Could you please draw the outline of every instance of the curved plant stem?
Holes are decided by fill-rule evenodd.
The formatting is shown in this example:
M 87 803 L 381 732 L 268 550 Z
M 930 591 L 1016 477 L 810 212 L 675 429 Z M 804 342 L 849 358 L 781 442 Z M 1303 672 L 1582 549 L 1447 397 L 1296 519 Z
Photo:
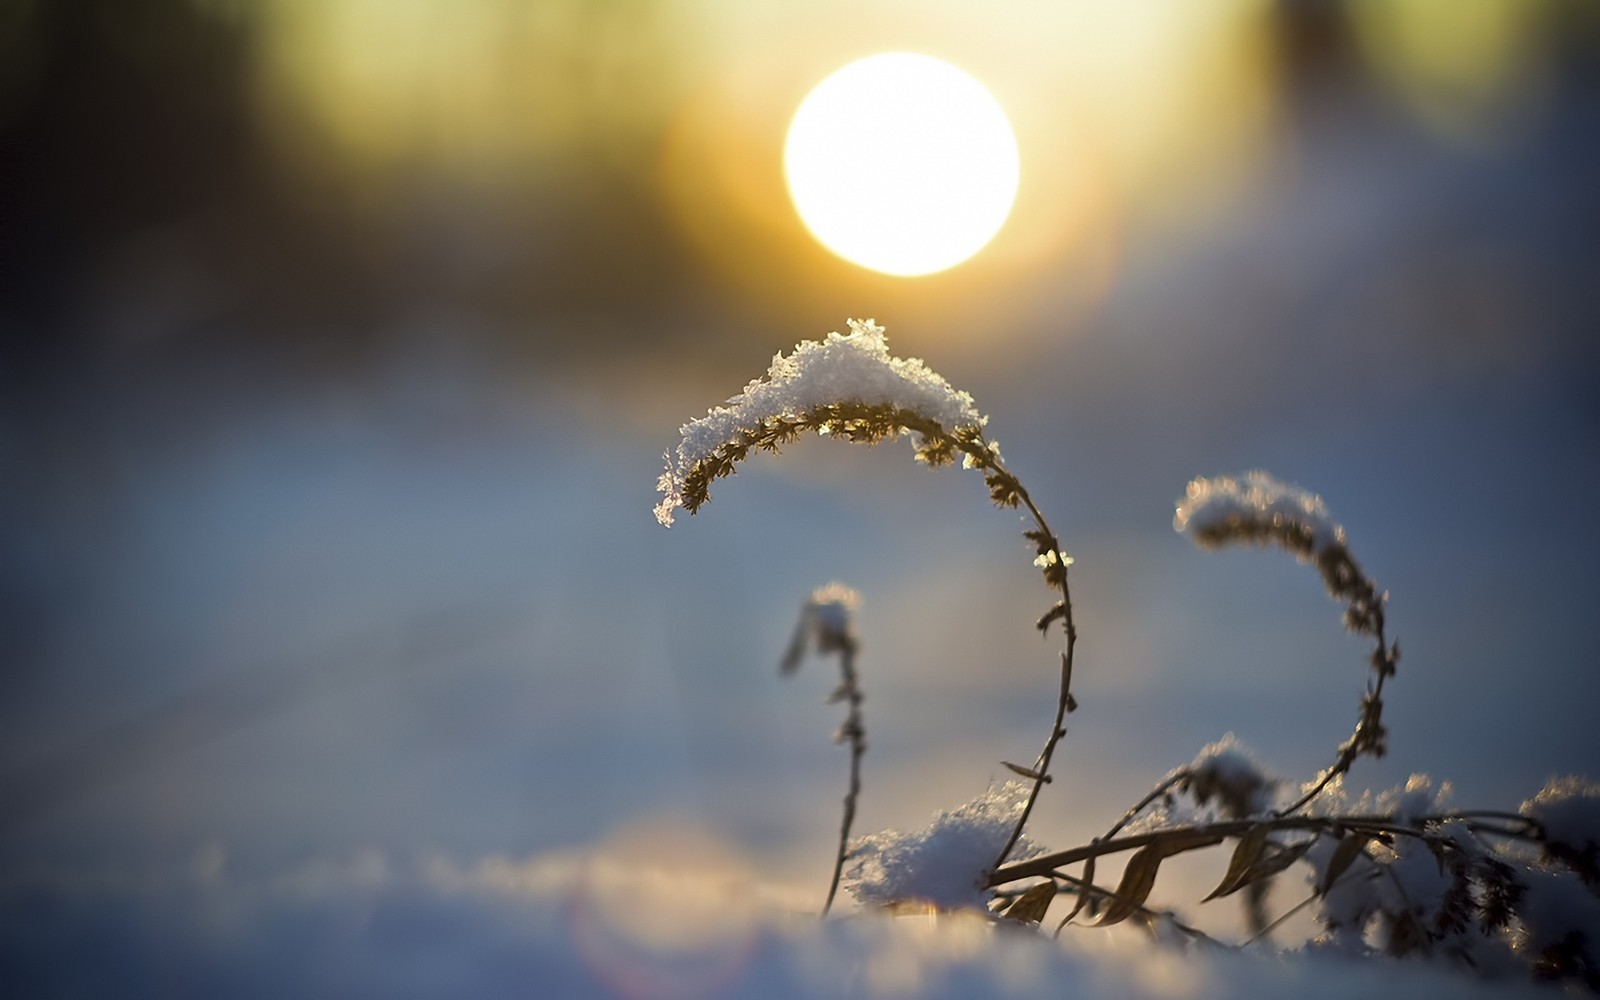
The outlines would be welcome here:
M 1277 811 L 1278 816 L 1290 816 L 1310 803 L 1336 779 L 1348 772 L 1356 760 L 1364 753 L 1382 756 L 1383 731 L 1381 722 L 1382 696 L 1385 681 L 1394 671 L 1394 663 L 1398 656 L 1397 649 L 1386 641 L 1383 611 L 1381 602 L 1373 613 L 1376 648 L 1372 660 L 1375 677 L 1362 700 L 1360 715 L 1351 737 L 1340 746 L 1334 764 L 1323 773 L 1315 784 L 1291 805 Z
M 1004 506 L 1022 506 L 1032 518 L 1036 528 L 1026 533 L 1042 556 L 1049 555 L 1043 567 L 1046 582 L 1061 592 L 1062 600 L 1041 619 L 1042 627 L 1059 617 L 1066 637 L 1061 655 L 1057 706 L 1051 728 L 1035 764 L 1033 784 L 1023 809 L 1007 840 L 994 861 L 995 869 L 1004 864 L 1023 832 L 1043 786 L 1050 778 L 1049 769 L 1056 747 L 1066 732 L 1064 718 L 1077 707 L 1071 689 L 1076 638 L 1068 574 L 1068 563 L 1057 536 L 1020 481 L 1002 463 L 995 448 L 979 434 L 958 437 L 956 443 L 974 467 L 982 470 L 994 501 Z

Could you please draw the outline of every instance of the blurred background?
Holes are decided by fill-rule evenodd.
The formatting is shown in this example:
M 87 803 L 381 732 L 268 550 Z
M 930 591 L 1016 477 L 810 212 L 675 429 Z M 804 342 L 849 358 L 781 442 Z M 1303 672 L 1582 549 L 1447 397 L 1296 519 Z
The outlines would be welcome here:
M 1013 513 L 993 510 L 976 475 L 919 468 L 902 443 L 871 450 L 815 441 L 746 465 L 699 515 L 664 532 L 650 515 L 655 477 L 680 424 L 737 391 L 779 351 L 865 316 L 978 400 L 1006 454 L 1077 558 L 1079 710 L 1032 829 L 1058 849 L 1091 838 L 1164 774 L 1230 729 L 1282 775 L 1310 779 L 1353 725 L 1367 658 L 1310 572 L 1271 552 L 1200 553 L 1170 527 L 1188 478 L 1260 467 L 1323 495 L 1369 573 L 1393 593 L 1390 622 L 1406 654 L 1388 698 L 1391 756 L 1356 767 L 1355 787 L 1387 787 L 1420 770 L 1454 782 L 1461 805 L 1513 808 L 1554 773 L 1600 773 L 1591 720 L 1600 695 L 1592 635 L 1600 532 L 1600 14 L 1582 0 L 1143 0 L 1137 3 L 651 0 L 0 0 L 0 875 L 272 870 L 328 860 L 531 857 L 668 821 L 706 829 L 772 879 L 824 894 L 849 755 L 832 744 L 831 663 L 780 681 L 776 665 L 810 589 L 837 577 L 860 590 L 868 751 L 858 832 L 921 825 L 1032 758 L 1054 711 L 1057 648 L 1030 625 L 1049 603 Z M 993 90 L 1017 130 L 1022 182 L 1010 220 L 966 265 L 919 279 L 884 277 L 830 256 L 802 227 L 783 187 L 782 137 L 800 98 L 835 67 L 886 49 L 922 51 L 958 64 Z

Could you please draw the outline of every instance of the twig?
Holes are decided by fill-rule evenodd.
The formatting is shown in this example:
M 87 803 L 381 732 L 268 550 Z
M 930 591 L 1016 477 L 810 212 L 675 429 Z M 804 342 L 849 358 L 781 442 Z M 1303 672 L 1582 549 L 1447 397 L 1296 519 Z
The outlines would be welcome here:
M 1383 688 L 1387 679 L 1395 673 L 1400 655 L 1397 641 L 1392 643 L 1386 639 L 1384 606 L 1388 597 L 1363 572 L 1341 539 L 1339 543 L 1322 550 L 1317 557 L 1318 568 L 1330 593 L 1349 602 L 1344 619 L 1348 628 L 1373 637 L 1376 646 L 1369 661 L 1374 678 L 1363 697 L 1357 722 L 1351 737 L 1339 747 L 1335 762 L 1304 795 L 1289 806 L 1276 812 L 1280 816 L 1290 816 L 1312 801 L 1337 778 L 1348 772 L 1355 761 L 1365 753 L 1379 758 L 1385 754 L 1386 734 L 1381 720 Z
M 825 917 L 831 909 L 842 877 L 842 868 L 848 856 L 849 835 L 855 817 L 857 801 L 861 789 L 860 764 L 866 750 L 864 720 L 861 710 L 863 698 L 857 679 L 854 662 L 857 645 L 853 640 L 840 645 L 840 665 L 842 677 L 840 692 L 849 704 L 849 711 L 841 733 L 849 738 L 851 750 L 849 786 L 843 801 L 843 811 L 837 855 L 828 893 L 821 913 Z
M 993 500 L 1001 506 L 1024 507 L 1032 519 L 1036 528 L 1025 533 L 1035 543 L 1038 554 L 1046 559 L 1042 567 L 1047 584 L 1060 591 L 1063 600 L 1040 620 L 1044 626 L 1057 617 L 1061 619 L 1065 637 L 1064 647 L 1060 657 L 1060 675 L 1057 706 L 1050 731 L 1036 760 L 1032 787 L 1022 811 L 1007 840 L 994 861 L 994 868 L 1002 866 L 1021 836 L 1044 784 L 1050 780 L 1049 768 L 1057 745 L 1065 734 L 1064 718 L 1077 707 L 1071 690 L 1076 640 L 1077 636 L 1067 571 L 1069 562 L 1062 551 L 1059 539 L 1021 482 L 1000 460 L 998 450 L 978 432 L 956 434 L 951 440 L 966 457 L 969 465 L 982 471 Z M 927 435 L 940 433 L 937 424 L 919 431 Z
M 1120 819 L 1104 834 L 1097 840 L 1104 841 L 1112 838 L 1155 801 L 1165 795 L 1176 785 L 1192 776 L 1191 769 L 1184 767 L 1174 772 L 1148 793 L 1137 803 L 1128 809 Z
M 1239 947 L 1244 948 L 1269 935 L 1291 917 L 1321 897 L 1325 893 L 1313 893 L 1281 914 L 1254 934 L 1240 943 Z

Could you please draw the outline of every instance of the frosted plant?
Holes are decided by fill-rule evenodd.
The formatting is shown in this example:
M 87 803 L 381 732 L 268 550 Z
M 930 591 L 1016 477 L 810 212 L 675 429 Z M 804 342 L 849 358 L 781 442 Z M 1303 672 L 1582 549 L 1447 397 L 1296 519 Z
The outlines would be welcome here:
M 1352 631 L 1372 637 L 1376 646 L 1369 659 L 1372 677 L 1361 701 L 1358 718 L 1352 736 L 1339 746 L 1336 760 L 1284 814 L 1300 810 L 1365 754 L 1381 758 L 1387 751 L 1387 731 L 1382 722 L 1382 693 L 1386 681 L 1395 674 L 1400 657 L 1399 642 L 1389 642 L 1384 631 L 1387 596 L 1364 573 L 1348 548 L 1344 527 L 1333 521 L 1320 498 L 1297 487 L 1280 482 L 1265 472 L 1253 471 L 1238 477 L 1198 478 L 1190 482 L 1173 518 L 1175 530 L 1189 535 L 1198 545 L 1212 549 L 1234 544 L 1275 544 L 1303 562 L 1314 562 L 1331 597 L 1347 604 L 1343 623 Z
M 1231 732 L 1219 740 L 1206 746 L 1187 767 L 1188 776 L 1180 785 L 1181 790 L 1189 792 L 1202 807 L 1215 798 L 1222 816 L 1232 819 L 1241 819 L 1265 814 L 1270 805 L 1271 793 L 1278 782 L 1266 773 L 1254 756 Z
M 807 648 L 814 646 L 819 655 L 838 653 L 842 679 L 829 698 L 830 702 L 844 701 L 848 704 L 847 718 L 835 735 L 835 742 L 848 743 L 851 750 L 849 784 L 844 800 L 839 841 L 832 878 L 822 912 L 825 916 L 832 907 L 848 855 L 849 839 L 861 787 L 860 768 L 867 746 L 862 704 L 864 697 L 855 667 L 855 658 L 858 646 L 854 617 L 860 602 L 860 594 L 845 585 L 835 582 L 816 589 L 803 607 L 794 636 L 780 666 L 782 674 L 793 674 L 805 659 Z
M 808 648 L 813 647 L 819 655 L 837 652 L 854 652 L 857 642 L 854 617 L 860 603 L 859 593 L 841 583 L 833 582 L 816 589 L 803 605 L 800 619 L 790 645 L 780 665 L 783 673 L 793 673 L 803 662 Z
M 1575 776 L 1554 778 L 1530 800 L 1522 804 L 1521 814 L 1538 823 L 1544 835 L 1543 846 L 1549 857 L 1570 867 L 1590 886 L 1600 889 L 1600 786 Z
M 1037 622 L 1041 632 L 1060 621 L 1064 636 L 1056 714 L 1042 749 L 1032 766 L 1006 765 L 1034 782 L 1007 841 L 997 851 L 992 865 L 1002 864 L 1018 841 L 1043 785 L 1050 780 L 1049 769 L 1057 743 L 1065 734 L 1064 717 L 1077 706 L 1070 690 L 1076 638 L 1067 572 L 1072 560 L 1019 479 L 1005 465 L 997 443 L 983 436 L 988 417 L 978 411 L 970 394 L 957 389 L 919 360 L 890 356 L 884 329 L 871 320 L 847 320 L 848 334 L 830 333 L 823 342 L 802 341 L 790 355 L 777 354 L 764 377 L 753 381 L 727 403 L 682 426 L 676 450 L 666 455 L 666 468 L 656 484 L 662 496 L 654 511 L 658 522 L 670 528 L 680 507 L 693 515 L 710 498 L 709 487 L 756 451 L 774 452 L 809 432 L 867 445 L 902 436 L 912 437 L 916 459 L 932 467 L 951 465 L 960 453 L 963 468 L 980 470 L 993 502 L 1004 508 L 1025 508 L 1034 525 L 1023 533 L 1033 546 L 1044 581 L 1062 596 Z
M 670 526 L 679 507 L 693 514 L 709 497 L 709 483 L 730 473 L 753 450 L 775 451 L 810 430 L 868 444 L 905 434 L 914 436 L 919 458 L 938 465 L 954 456 L 952 435 L 974 440 L 988 419 L 976 410 L 971 395 L 957 390 L 918 360 L 890 357 L 884 330 L 871 319 L 847 321 L 850 334 L 830 333 L 824 342 L 802 341 L 790 355 L 776 354 L 764 378 L 750 382 L 740 394 L 680 428 L 681 439 L 657 484 L 662 497 L 654 512 L 662 525 Z
M 1031 766 L 1001 762 L 1031 783 L 1009 782 L 937 817 L 929 827 L 914 833 L 887 831 L 851 840 L 865 735 L 857 673 L 856 593 L 837 584 L 817 590 L 805 604 L 782 670 L 791 674 L 811 650 L 840 657 L 842 680 L 833 697 L 850 705 L 838 738 L 852 747 L 851 777 L 826 913 L 841 883 L 865 906 L 925 904 L 944 909 L 986 908 L 992 920 L 1040 925 L 1058 896 L 1074 897 L 1056 932 L 1084 916 L 1099 928 L 1133 920 L 1162 941 L 1217 942 L 1150 901 L 1162 863 L 1176 855 L 1233 842 L 1226 870 L 1205 901 L 1241 894 L 1254 942 L 1308 906 L 1323 930 L 1311 947 L 1351 955 L 1443 961 L 1486 977 L 1535 977 L 1600 992 L 1600 787 L 1572 777 L 1550 782 L 1517 812 L 1457 809 L 1449 805 L 1449 785 L 1418 776 L 1390 792 L 1349 794 L 1344 784 L 1356 760 L 1386 752 L 1382 694 L 1401 657 L 1385 626 L 1388 597 L 1355 561 L 1345 533 L 1318 496 L 1261 472 L 1193 480 L 1177 506 L 1173 527 L 1206 549 L 1242 544 L 1274 546 L 1315 567 L 1351 631 L 1371 639 L 1370 671 L 1353 734 L 1339 745 L 1332 765 L 1307 782 L 1274 778 L 1230 733 L 1169 773 L 1089 844 L 1047 853 L 1024 833 L 1076 701 L 1070 692 L 1077 635 L 1068 584 L 1069 556 L 1020 481 L 1007 468 L 971 398 L 917 360 L 891 357 L 882 326 L 852 319 L 849 333 L 799 345 L 728 403 L 687 424 L 659 482 L 658 521 L 669 526 L 679 508 L 694 513 L 709 499 L 709 485 L 756 451 L 772 451 L 808 432 L 866 444 L 909 436 L 921 462 L 979 470 L 996 504 L 1026 510 L 1035 566 L 1060 597 L 1037 621 L 1042 632 L 1058 625 L 1064 634 L 1055 715 L 1042 750 Z M 1300 903 L 1267 920 L 1267 888 L 1297 864 L 1309 877 L 1310 892 Z M 1114 889 L 1096 878 L 1097 860 L 1127 856 Z

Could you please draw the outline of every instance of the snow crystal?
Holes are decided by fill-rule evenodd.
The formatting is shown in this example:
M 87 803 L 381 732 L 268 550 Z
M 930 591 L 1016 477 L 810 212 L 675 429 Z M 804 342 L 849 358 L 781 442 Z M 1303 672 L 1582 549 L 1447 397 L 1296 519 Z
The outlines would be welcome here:
M 863 905 L 882 906 L 913 901 L 929 903 L 940 909 L 983 908 L 989 897 L 985 879 L 1025 807 L 1031 789 L 1022 783 L 1010 781 L 953 810 L 940 812 L 926 829 L 911 833 L 889 830 L 856 840 L 851 845 L 851 865 L 843 884 Z M 1006 860 L 1019 861 L 1038 855 L 1044 850 L 1023 836 Z
M 1178 505 L 1174 520 L 1175 531 L 1191 533 L 1198 541 L 1211 542 L 1242 534 L 1257 535 L 1297 532 L 1309 543 L 1311 553 L 1319 553 L 1331 547 L 1345 545 L 1345 535 L 1342 527 L 1332 520 L 1321 498 L 1298 487 L 1281 482 L 1264 471 L 1250 471 L 1239 478 L 1227 477 L 1197 478 L 1188 485 L 1185 500 Z
M 829 333 L 824 342 L 802 341 L 790 355 L 776 354 L 765 376 L 748 384 L 743 392 L 680 428 L 681 440 L 658 485 L 665 496 L 656 509 L 657 520 L 669 527 L 682 498 L 679 492 L 686 477 L 700 464 L 717 457 L 722 449 L 739 444 L 742 435 L 779 420 L 802 421 L 819 407 L 853 403 L 908 411 L 937 424 L 947 432 L 981 428 L 988 419 L 977 410 L 970 394 L 954 389 L 946 379 L 931 370 L 919 359 L 890 356 L 884 329 L 872 320 L 849 320 L 849 334 Z

